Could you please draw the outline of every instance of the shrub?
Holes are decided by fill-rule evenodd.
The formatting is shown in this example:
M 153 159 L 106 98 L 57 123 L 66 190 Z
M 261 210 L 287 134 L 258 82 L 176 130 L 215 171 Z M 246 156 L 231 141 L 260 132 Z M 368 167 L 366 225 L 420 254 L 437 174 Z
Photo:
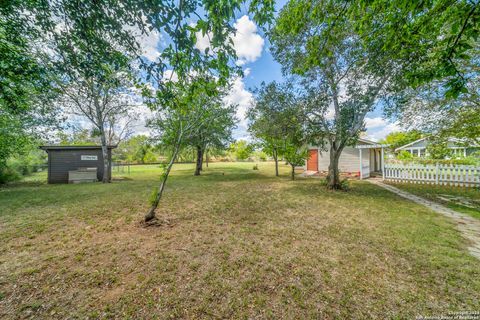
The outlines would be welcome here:
M 401 160 L 411 160 L 413 159 L 413 155 L 409 152 L 404 150 L 402 151 L 397 155 L 396 159 Z
M 0 184 L 2 184 L 21 179 L 22 176 L 26 176 L 39 171 L 45 164 L 46 160 L 46 156 L 44 152 L 33 147 L 30 151 L 10 158 L 4 163 L 0 165 Z
M 257 160 L 258 161 L 266 161 L 268 157 L 268 155 L 264 152 L 260 150 L 257 150 L 253 152 L 253 158 Z
M 341 180 L 340 184 L 341 190 L 346 191 L 350 190 L 350 183 L 348 179 L 346 178 L 342 180 Z
M 431 165 L 439 164 L 448 165 L 480 165 L 480 159 L 470 156 L 462 158 L 454 159 L 440 159 L 420 158 L 416 157 L 408 159 L 404 159 L 390 160 L 387 162 L 392 163 L 409 164 L 413 164 L 418 163 L 416 164 Z
M 22 177 L 21 176 L 18 172 L 11 168 L 4 166 L 0 168 L 0 184 L 4 184 L 10 182 L 18 180 Z

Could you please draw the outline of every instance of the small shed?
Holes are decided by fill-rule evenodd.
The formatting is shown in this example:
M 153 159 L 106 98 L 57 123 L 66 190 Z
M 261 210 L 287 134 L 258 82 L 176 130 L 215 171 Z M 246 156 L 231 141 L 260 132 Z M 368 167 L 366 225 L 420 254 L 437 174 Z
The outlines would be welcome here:
M 102 150 L 101 146 L 41 146 L 40 148 L 48 153 L 48 183 L 67 183 L 82 180 L 82 176 L 85 181 L 90 180 L 98 181 L 102 180 L 104 168 Z M 111 179 L 111 150 L 117 146 L 108 146 L 108 152 L 109 170 L 108 175 Z

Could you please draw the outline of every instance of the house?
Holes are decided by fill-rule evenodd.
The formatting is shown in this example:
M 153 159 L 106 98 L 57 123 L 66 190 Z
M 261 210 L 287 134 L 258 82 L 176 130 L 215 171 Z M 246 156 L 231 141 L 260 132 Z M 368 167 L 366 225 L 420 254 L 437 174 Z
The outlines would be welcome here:
M 457 157 L 465 157 L 470 155 L 474 152 L 480 150 L 480 146 L 471 144 L 466 144 L 463 140 L 455 138 L 447 138 L 447 147 L 452 150 L 453 155 Z M 395 149 L 396 153 L 404 151 L 408 152 L 415 156 L 420 157 L 428 157 L 428 152 L 427 147 L 429 143 L 428 137 L 425 137 Z
M 390 145 L 384 145 L 365 139 L 358 139 L 356 146 L 348 146 L 343 149 L 339 159 L 339 168 L 340 172 L 358 176 L 363 179 L 369 177 L 373 174 L 382 174 L 383 170 L 384 149 Z M 328 145 L 324 148 L 317 146 L 309 145 L 308 148 L 309 157 L 306 161 L 304 169 L 307 176 L 319 173 L 327 173 L 330 160 L 330 155 Z

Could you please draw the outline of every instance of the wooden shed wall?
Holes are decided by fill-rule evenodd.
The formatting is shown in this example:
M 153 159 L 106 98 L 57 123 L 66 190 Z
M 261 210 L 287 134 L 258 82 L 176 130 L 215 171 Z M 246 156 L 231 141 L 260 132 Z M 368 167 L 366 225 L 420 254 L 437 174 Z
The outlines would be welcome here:
M 48 159 L 49 163 L 48 168 L 48 183 L 68 183 L 68 171 L 73 170 L 77 170 L 78 168 L 93 167 L 97 167 L 97 179 L 102 181 L 103 173 L 103 158 L 101 149 L 71 150 L 48 150 Z M 97 156 L 97 160 L 81 160 L 81 155 L 92 155 Z M 111 163 L 111 150 L 109 150 L 109 160 Z M 111 175 L 111 165 L 110 167 L 109 178 Z

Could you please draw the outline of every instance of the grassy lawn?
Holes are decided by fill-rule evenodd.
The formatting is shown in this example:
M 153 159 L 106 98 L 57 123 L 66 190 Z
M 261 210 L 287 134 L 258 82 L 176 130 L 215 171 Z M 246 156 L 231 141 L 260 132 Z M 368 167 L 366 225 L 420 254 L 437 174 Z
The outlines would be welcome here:
M 133 167 L 127 179 L 109 184 L 45 185 L 45 174 L 0 189 L 0 318 L 62 319 L 67 318 L 120 318 L 131 319 L 202 318 L 333 319 L 410 318 L 420 315 L 445 315 L 448 311 L 480 310 L 480 261 L 468 255 L 465 242 L 447 219 L 366 182 L 352 182 L 350 192 L 327 192 L 317 179 L 288 180 L 288 166 L 281 166 L 282 177 L 273 177 L 273 165 L 259 163 L 259 171 L 253 171 L 251 163 L 214 163 L 199 177 L 193 177 L 193 165 L 176 165 L 158 213 L 164 225 L 146 228 L 139 223 L 148 206 L 147 202 L 153 186 L 159 181 L 160 170 L 154 166 Z
M 465 213 L 473 217 L 480 219 L 480 189 L 476 188 L 465 188 L 459 187 L 441 186 L 422 184 L 398 183 L 392 183 L 392 185 L 416 195 L 423 197 L 427 199 L 444 205 L 459 212 Z

